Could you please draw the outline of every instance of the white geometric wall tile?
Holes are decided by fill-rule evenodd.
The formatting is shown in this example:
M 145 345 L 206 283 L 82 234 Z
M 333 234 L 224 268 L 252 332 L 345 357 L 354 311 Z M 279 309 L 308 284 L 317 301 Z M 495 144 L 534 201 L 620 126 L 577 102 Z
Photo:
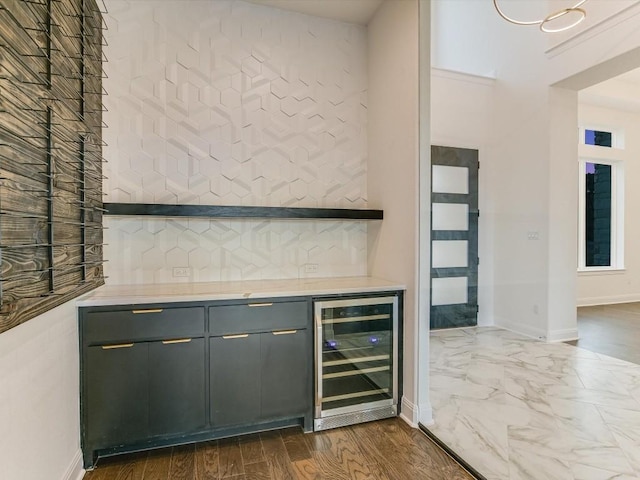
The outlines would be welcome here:
M 160 0 L 138 1 L 107 0 L 106 62 L 105 133 L 105 201 L 118 202 L 366 208 L 367 121 L 366 28 L 233 0 L 191 1 Z M 284 221 L 183 219 L 128 219 L 108 218 L 107 271 L 110 283 L 181 281 L 171 276 L 173 266 L 191 266 L 192 280 L 206 280 L 299 277 L 302 263 L 320 263 L 319 276 L 366 274 L 366 224 L 362 222 Z
M 320 266 L 315 276 L 341 276 L 366 275 L 366 253 L 367 231 L 366 222 L 317 221 L 313 222 L 273 220 L 242 220 L 185 219 L 181 220 L 154 218 L 135 219 L 105 217 L 105 255 L 108 260 L 104 269 L 110 284 L 125 284 L 143 282 L 164 283 L 186 281 L 245 280 L 275 278 L 295 278 L 309 276 L 302 267 L 306 263 L 315 263 Z M 188 278 L 173 278 L 173 267 L 190 267 L 192 275 Z

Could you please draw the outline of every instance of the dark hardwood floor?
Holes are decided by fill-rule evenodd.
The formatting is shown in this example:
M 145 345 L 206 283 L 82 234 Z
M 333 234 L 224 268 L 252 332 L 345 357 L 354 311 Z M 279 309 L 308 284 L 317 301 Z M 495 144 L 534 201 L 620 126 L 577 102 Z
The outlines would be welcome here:
M 627 303 L 622 304 L 582 307 L 578 307 L 578 322 L 579 340 L 567 343 L 592 351 L 634 363 L 640 364 L 640 303 Z
M 336 480 L 468 480 L 473 478 L 433 443 L 420 431 L 409 427 L 402 420 L 395 418 L 304 435 L 300 428 L 294 428 L 203 443 L 121 456 L 100 460 L 96 469 L 86 474 L 85 480 L 260 480 L 317 479 Z

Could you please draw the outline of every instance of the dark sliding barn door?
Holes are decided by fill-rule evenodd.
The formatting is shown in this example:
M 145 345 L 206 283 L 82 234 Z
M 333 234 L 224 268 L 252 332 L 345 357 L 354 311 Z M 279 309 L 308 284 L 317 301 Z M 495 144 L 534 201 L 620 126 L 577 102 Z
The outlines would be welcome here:
M 478 150 L 437 146 L 431 146 L 432 170 L 431 221 L 431 329 L 438 329 L 469 326 L 477 325 L 478 236 Z

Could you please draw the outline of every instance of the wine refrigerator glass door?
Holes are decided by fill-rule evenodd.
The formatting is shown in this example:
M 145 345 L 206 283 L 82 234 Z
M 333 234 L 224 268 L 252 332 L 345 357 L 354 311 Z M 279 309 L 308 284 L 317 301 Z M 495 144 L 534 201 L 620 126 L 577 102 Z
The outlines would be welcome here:
M 389 406 L 397 405 L 397 351 L 398 347 L 397 330 L 397 297 L 375 297 L 315 302 L 316 343 L 316 418 L 320 418 Z

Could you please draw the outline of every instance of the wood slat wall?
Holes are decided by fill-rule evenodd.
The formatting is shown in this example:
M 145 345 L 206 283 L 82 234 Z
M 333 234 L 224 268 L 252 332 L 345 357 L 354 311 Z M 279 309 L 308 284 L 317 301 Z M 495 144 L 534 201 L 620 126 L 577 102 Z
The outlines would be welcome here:
M 102 15 L 95 0 L 0 0 L 0 333 L 20 324 L 103 283 L 102 218 Z

